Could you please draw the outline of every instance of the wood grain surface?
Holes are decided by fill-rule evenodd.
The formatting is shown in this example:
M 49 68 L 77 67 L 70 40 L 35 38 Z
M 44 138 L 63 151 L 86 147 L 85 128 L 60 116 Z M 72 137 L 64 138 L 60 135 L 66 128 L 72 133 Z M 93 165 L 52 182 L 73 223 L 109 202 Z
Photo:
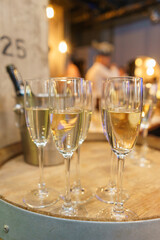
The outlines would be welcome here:
M 160 218 L 160 210 L 159 206 L 160 196 L 160 180 L 159 176 L 160 166 L 160 151 L 152 148 L 150 148 L 148 155 L 152 162 L 152 168 L 141 168 L 135 164 L 133 160 L 128 156 L 125 163 L 124 179 L 123 184 L 124 189 L 129 193 L 130 197 L 125 203 L 125 207 L 128 208 L 137 213 L 139 220 Z M 39 171 L 38 167 L 30 165 L 24 162 L 23 155 L 17 157 L 3 165 L 0 170 L 0 193 L 6 200 L 22 207 L 25 207 L 22 200 L 24 195 L 33 188 L 35 188 L 38 181 Z M 110 158 L 111 152 L 109 144 L 105 141 L 85 141 L 81 148 L 81 178 L 82 186 L 91 189 L 94 194 L 97 187 L 106 185 L 110 178 Z M 63 193 L 64 187 L 64 164 L 51 167 L 45 167 L 44 173 L 47 186 L 55 189 L 61 193 Z M 111 204 L 102 203 L 94 197 L 90 202 L 82 206 L 88 211 L 88 216 L 80 216 L 79 219 L 88 220 L 102 220 L 97 218 L 97 213 L 102 209 L 111 207 Z M 56 214 L 56 209 L 62 204 L 62 200 L 59 200 L 56 204 L 49 208 L 38 211 L 39 212 L 44 214 L 62 217 Z M 71 164 L 71 183 L 73 183 L 75 178 L 75 159 L 76 155 L 74 155 Z M 155 143 L 160 142 L 158 138 L 154 138 Z M 135 147 L 139 150 L 140 146 Z M 28 209 L 32 211 L 37 211 L 37 210 Z

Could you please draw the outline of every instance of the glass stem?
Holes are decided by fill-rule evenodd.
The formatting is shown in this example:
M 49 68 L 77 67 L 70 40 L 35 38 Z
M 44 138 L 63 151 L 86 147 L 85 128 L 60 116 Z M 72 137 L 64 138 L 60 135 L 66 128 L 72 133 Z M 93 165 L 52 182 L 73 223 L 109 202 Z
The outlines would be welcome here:
M 112 150 L 111 149 L 111 154 L 110 169 L 110 175 L 109 186 L 110 188 L 114 188 L 115 186 L 114 171 L 115 173 L 115 165 L 116 161 L 114 159 L 114 154 Z
M 67 207 L 68 208 L 72 206 L 71 200 L 70 187 L 70 163 L 71 157 L 66 158 L 64 159 L 65 167 L 65 198 L 64 207 Z
M 80 190 L 81 188 L 80 172 L 80 145 L 79 145 L 76 151 L 77 155 L 76 162 L 76 180 L 74 185 L 77 190 Z
M 43 146 L 38 146 L 38 150 L 39 164 L 39 174 L 40 172 L 39 179 L 38 187 L 41 191 L 42 190 L 45 188 L 45 184 L 43 180 L 43 176 L 44 162 L 44 150 L 43 152 L 44 148 Z
M 123 177 L 124 161 L 124 156 L 122 156 L 118 155 L 117 158 L 118 156 L 117 171 L 117 191 L 116 200 L 114 208 L 114 212 L 121 213 L 124 211 L 122 199 L 122 183 Z
M 147 128 L 143 129 L 142 135 L 143 137 L 143 144 L 141 148 L 141 155 L 142 157 L 140 158 L 145 158 L 145 157 L 147 153 L 148 146 L 147 141 L 148 132 L 148 128 Z

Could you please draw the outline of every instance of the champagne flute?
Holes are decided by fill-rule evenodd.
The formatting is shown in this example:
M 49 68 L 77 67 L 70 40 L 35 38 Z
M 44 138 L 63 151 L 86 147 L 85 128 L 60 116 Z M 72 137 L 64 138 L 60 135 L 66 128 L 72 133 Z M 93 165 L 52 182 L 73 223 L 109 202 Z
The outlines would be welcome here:
M 74 151 L 78 148 L 82 126 L 83 108 L 83 79 L 79 78 L 69 78 L 53 78 L 50 83 L 50 112 L 51 128 L 55 144 L 59 152 L 63 155 L 65 164 L 65 178 L 66 182 L 65 191 L 64 203 L 59 211 L 60 214 L 68 216 L 74 216 L 78 214 L 78 208 L 72 204 L 71 198 L 70 187 L 70 161 Z
M 42 208 L 50 206 L 58 201 L 58 193 L 52 189 L 47 188 L 44 181 L 43 176 L 43 167 L 44 159 L 43 150 L 47 143 L 50 130 L 49 109 L 49 80 L 39 79 L 29 80 L 25 81 L 24 96 L 25 115 L 26 123 L 30 136 L 32 140 L 36 146 L 38 150 L 39 167 L 40 175 L 39 179 L 38 188 L 33 190 L 26 195 L 23 200 L 26 205 L 32 208 Z
M 84 81 L 84 90 L 83 109 L 82 128 L 82 130 L 80 136 L 79 145 L 76 151 L 77 152 L 76 161 L 76 179 L 72 188 L 71 189 L 71 196 L 72 202 L 79 204 L 82 204 L 88 202 L 93 196 L 93 194 L 90 189 L 89 189 L 82 187 L 81 183 L 80 174 L 80 150 L 81 144 L 86 140 L 90 125 L 92 112 L 92 85 L 91 81 L 86 81 L 88 80 Z
M 112 204 L 115 202 L 116 192 L 117 191 L 116 186 L 115 169 L 116 171 L 116 162 L 115 158 L 116 156 L 112 150 L 111 148 L 110 161 L 110 178 L 107 185 L 100 187 L 97 188 L 96 193 L 96 198 L 101 201 L 107 203 Z M 106 125 L 105 110 L 105 96 L 104 92 L 105 86 L 105 81 L 103 81 L 102 88 L 102 94 L 100 107 L 101 111 L 101 116 L 102 122 L 103 132 L 107 140 L 108 141 L 106 129 Z M 124 201 L 128 199 L 129 198 L 129 194 L 126 191 L 122 190 L 122 200 Z
M 138 216 L 133 212 L 124 208 L 122 198 L 122 178 L 124 165 L 124 161 L 126 156 L 133 148 L 136 142 L 137 137 L 138 137 L 141 119 L 142 106 L 143 98 L 143 83 L 142 78 L 130 77 L 114 77 L 108 79 L 105 83 L 105 117 L 107 138 L 111 146 L 112 150 L 116 155 L 118 160 L 117 173 L 117 192 L 116 201 L 111 211 L 107 211 L 107 209 L 101 210 L 97 217 L 118 221 L 133 220 Z
M 152 164 L 150 158 L 149 160 L 147 156 L 148 150 L 147 139 L 148 133 L 148 129 L 156 107 L 157 99 L 156 95 L 157 93 L 157 83 L 152 83 L 151 82 L 143 84 L 143 100 L 142 119 L 140 129 L 142 130 L 142 134 L 143 140 L 142 146 L 140 150 L 140 153 L 136 153 L 135 155 L 134 162 L 135 164 L 140 166 L 141 167 L 150 168 Z

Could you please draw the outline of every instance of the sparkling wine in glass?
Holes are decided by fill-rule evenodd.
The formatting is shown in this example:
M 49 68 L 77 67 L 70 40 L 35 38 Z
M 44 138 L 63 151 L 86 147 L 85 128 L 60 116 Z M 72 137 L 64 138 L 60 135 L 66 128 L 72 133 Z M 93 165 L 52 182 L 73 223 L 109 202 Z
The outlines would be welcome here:
M 50 130 L 50 126 L 49 103 L 49 80 L 39 79 L 29 80 L 25 81 L 24 96 L 25 116 L 26 120 L 26 124 L 31 138 L 34 143 L 37 147 L 38 151 L 39 166 L 40 174 L 39 181 L 37 189 L 34 189 L 25 196 L 23 200 L 26 205 L 33 208 L 42 208 L 47 207 L 57 202 L 58 198 L 58 194 L 55 190 L 47 188 L 44 181 L 43 176 L 43 164 L 44 160 L 43 151 L 47 143 Z
M 106 130 L 107 138 L 111 146 L 112 150 L 116 155 L 118 160 L 117 173 L 117 189 L 116 200 L 113 207 L 111 211 L 107 209 L 102 210 L 97 216 L 101 218 L 110 219 L 116 221 L 121 221 L 132 220 L 136 218 L 136 214 L 129 210 L 124 208 L 122 198 L 122 178 L 124 165 L 124 161 L 126 156 L 133 148 L 136 142 L 137 137 L 138 137 L 141 120 L 142 105 L 143 99 L 143 83 L 142 78 L 130 77 L 117 77 L 113 78 L 109 78 L 105 83 L 105 108 L 104 112 L 106 125 Z
M 116 171 L 117 161 L 115 160 L 116 158 L 116 156 L 112 150 L 111 148 L 110 159 L 110 178 L 107 184 L 107 185 L 100 187 L 97 188 L 96 193 L 96 198 L 101 201 L 106 203 L 113 204 L 115 201 L 117 189 L 116 186 L 116 175 L 115 177 Z M 103 83 L 102 94 L 100 110 L 101 108 L 101 115 L 103 130 L 103 132 L 108 142 L 106 128 L 107 130 L 106 121 L 106 117 L 105 112 L 106 114 L 105 103 L 105 98 L 104 94 L 105 80 Z M 127 200 L 129 197 L 129 195 L 126 190 L 123 189 L 122 192 L 122 200 L 123 202 Z
M 63 156 L 65 161 L 65 178 L 66 182 L 64 202 L 62 206 L 58 211 L 61 215 L 74 216 L 78 214 L 78 207 L 74 206 L 71 200 L 70 183 L 70 161 L 72 156 L 74 152 L 78 147 L 82 128 L 83 108 L 83 79 L 79 78 L 53 78 L 50 85 L 50 112 L 51 128 L 56 147 Z
M 93 194 L 91 190 L 86 188 L 87 187 L 82 187 L 81 183 L 80 172 L 80 150 L 81 144 L 86 140 L 90 125 L 92 112 L 92 85 L 91 81 L 86 81 L 88 80 L 84 81 L 84 93 L 83 106 L 82 121 L 82 125 L 79 143 L 79 145 L 76 151 L 77 152 L 76 163 L 76 179 L 71 189 L 71 196 L 72 202 L 79 204 L 82 204 L 88 202 L 92 197 L 93 199 Z

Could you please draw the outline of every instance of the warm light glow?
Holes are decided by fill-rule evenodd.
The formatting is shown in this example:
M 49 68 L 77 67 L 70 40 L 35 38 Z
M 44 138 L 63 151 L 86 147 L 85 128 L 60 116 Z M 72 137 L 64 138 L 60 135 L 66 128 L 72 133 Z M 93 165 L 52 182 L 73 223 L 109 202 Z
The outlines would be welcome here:
M 54 11 L 53 7 L 49 6 L 46 8 L 46 12 L 47 18 L 49 18 L 50 19 L 54 17 Z
M 147 70 L 147 75 L 152 76 L 154 74 L 154 70 L 153 67 L 148 67 Z
M 142 66 L 143 61 L 142 60 L 141 58 L 137 58 L 135 61 L 135 65 L 138 67 Z
M 142 117 L 145 117 L 145 112 L 142 111 Z
M 135 75 L 136 76 L 141 77 L 142 75 L 142 69 L 140 68 L 136 68 L 134 73 Z
M 62 53 L 66 53 L 67 51 L 67 43 L 65 41 L 61 41 L 59 44 L 59 51 Z
M 160 90 L 158 90 L 156 95 L 159 100 L 160 98 Z
M 151 83 L 147 83 L 146 86 L 147 88 L 151 88 L 152 84 Z
M 151 68 L 155 67 L 156 63 L 157 62 L 153 59 L 150 59 L 146 60 L 146 65 L 145 63 L 146 67 Z

